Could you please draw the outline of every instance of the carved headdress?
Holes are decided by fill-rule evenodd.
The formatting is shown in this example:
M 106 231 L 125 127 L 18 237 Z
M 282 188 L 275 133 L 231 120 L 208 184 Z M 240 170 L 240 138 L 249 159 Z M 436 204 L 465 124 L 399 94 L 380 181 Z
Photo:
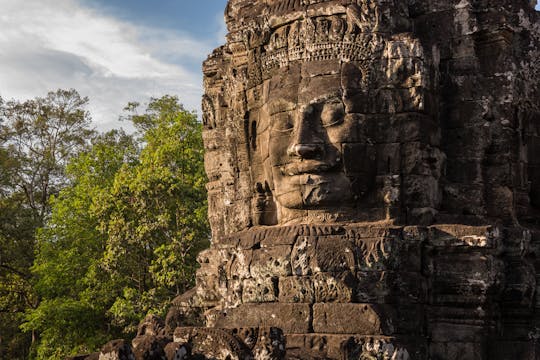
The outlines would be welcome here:
M 384 50 L 384 36 L 397 32 L 396 27 L 402 26 L 399 32 L 405 30 L 406 16 L 396 15 L 399 6 L 394 5 L 393 1 L 355 0 L 332 1 L 328 0 L 270 0 L 253 5 L 251 1 L 230 1 L 226 13 L 230 32 L 228 40 L 230 50 L 237 55 L 243 54 L 249 58 L 249 65 L 259 67 L 263 78 L 267 78 L 275 69 L 283 67 L 295 61 L 319 61 L 330 60 L 344 62 L 369 60 L 379 56 L 380 52 Z M 251 80 L 255 74 L 251 71 Z M 407 11 L 401 7 L 402 13 Z
M 225 14 L 229 32 L 226 45 L 216 50 L 204 64 L 206 94 L 203 100 L 204 120 L 206 126 L 207 166 L 209 177 L 209 201 L 211 220 L 215 234 L 229 233 L 260 224 L 275 224 L 275 205 L 272 198 L 273 184 L 264 176 L 263 165 L 265 160 L 256 150 L 261 126 L 259 118 L 265 95 L 263 83 L 277 74 L 284 74 L 283 82 L 292 67 L 307 63 L 352 64 L 348 69 L 352 74 L 348 77 L 364 100 L 356 99 L 348 108 L 352 113 L 393 113 L 405 111 L 425 111 L 424 94 L 429 81 L 423 74 L 427 73 L 423 59 L 422 46 L 407 31 L 409 27 L 407 10 L 402 1 L 384 0 L 270 0 L 264 1 L 230 0 Z M 375 220 L 388 217 L 388 207 L 395 206 L 394 174 L 389 173 L 376 181 L 370 206 L 380 207 L 382 211 L 371 211 Z M 370 148 L 362 154 L 373 159 L 375 151 Z M 371 169 L 360 169 L 361 172 L 374 172 L 373 160 L 368 160 Z M 372 205 L 376 201 L 383 205 Z M 375 103 L 370 99 L 380 99 Z

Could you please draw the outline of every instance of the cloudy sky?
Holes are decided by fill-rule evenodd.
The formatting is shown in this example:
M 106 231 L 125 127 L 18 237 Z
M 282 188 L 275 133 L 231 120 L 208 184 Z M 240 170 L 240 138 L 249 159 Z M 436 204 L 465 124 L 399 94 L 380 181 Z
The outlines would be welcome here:
M 187 109 L 198 110 L 201 96 L 201 62 L 211 50 L 224 42 L 225 27 L 223 21 L 223 11 L 227 0 L 0 0 L 0 95 L 5 99 L 24 99 L 45 95 L 48 91 L 60 88 L 76 88 L 82 95 L 90 97 L 90 110 L 98 128 L 108 129 L 120 126 L 117 120 L 127 102 L 132 101 L 146 102 L 151 96 L 156 97 L 166 94 L 177 94 Z
M 213 48 L 224 42 L 225 27 L 223 21 L 223 11 L 227 0 L 0 0 L 0 96 L 6 99 L 24 99 L 45 95 L 48 91 L 60 88 L 74 88 L 91 99 L 89 109 L 96 124 L 101 129 L 108 129 L 120 126 L 117 120 L 127 102 L 136 100 L 141 102 L 165 94 L 177 94 L 187 109 L 198 109 L 201 95 L 201 62 Z

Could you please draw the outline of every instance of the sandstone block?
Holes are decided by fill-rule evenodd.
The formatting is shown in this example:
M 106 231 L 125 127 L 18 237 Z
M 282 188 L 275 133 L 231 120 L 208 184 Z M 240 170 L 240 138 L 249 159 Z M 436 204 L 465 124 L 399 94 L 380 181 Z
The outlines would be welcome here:
M 270 303 L 264 304 L 245 304 L 237 308 L 229 309 L 218 313 L 216 318 L 215 327 L 221 328 L 260 327 L 274 327 L 282 329 L 285 334 L 296 333 L 305 333 L 309 332 L 311 321 L 311 315 L 310 306 L 306 304 L 292 304 Z
M 315 275 L 302 277 L 294 276 L 279 279 L 279 302 L 286 303 L 305 303 L 332 302 L 347 303 L 353 300 L 354 289 L 356 288 L 354 276 L 350 273 L 319 273 Z
M 227 273 L 229 277 L 235 276 L 239 279 L 246 279 L 251 276 L 250 271 L 250 266 L 252 261 L 253 255 L 253 250 L 241 250 L 240 249 L 232 251 L 232 260 L 230 266 L 227 270 Z
M 250 273 L 252 277 L 257 278 L 263 277 L 286 276 L 290 276 L 292 271 L 291 266 L 291 246 L 280 245 L 279 246 L 257 249 L 253 251 L 253 256 L 250 268 Z
M 485 345 L 481 343 L 453 342 L 435 342 L 430 344 L 429 353 L 430 359 L 437 360 L 461 360 L 465 359 L 476 360 L 481 360 L 486 359 L 485 354 L 486 350 Z
M 365 304 L 315 304 L 313 307 L 313 328 L 316 333 L 345 334 L 386 335 L 391 335 L 395 331 L 392 323 L 386 320 L 389 314 L 385 314 L 376 306 Z
M 307 256 L 310 258 L 310 267 L 315 273 L 319 272 L 328 273 L 335 273 L 354 270 L 356 266 L 356 251 L 355 244 L 349 240 L 348 240 L 346 236 L 334 235 L 336 236 L 319 236 L 317 239 L 315 248 L 311 247 L 310 249 L 315 251 Z
M 132 351 L 131 345 L 127 341 L 123 340 L 113 340 L 106 344 L 101 350 L 99 356 L 99 360 L 135 360 L 135 357 Z
M 270 229 L 266 230 L 260 235 L 261 241 L 261 247 L 273 247 L 279 245 L 286 245 L 291 246 L 295 244 L 296 238 L 300 235 L 301 231 L 301 227 L 290 226 L 285 227 L 277 227 Z
M 316 249 L 317 237 L 313 236 L 300 236 L 297 240 L 292 250 L 291 257 L 292 274 L 298 276 L 302 276 L 311 275 L 313 271 L 311 264 L 312 258 L 315 254 Z
M 402 271 L 415 272 L 421 270 L 422 262 L 422 243 L 417 241 L 404 241 L 400 238 L 392 237 L 380 237 L 368 239 L 364 238 L 356 240 L 357 252 L 357 269 L 360 271 Z
M 231 331 L 224 329 L 200 328 L 186 328 L 178 327 L 174 333 L 174 343 L 181 344 L 189 344 L 192 356 L 186 359 L 197 359 L 202 357 L 206 358 L 210 358 L 218 360 L 241 360 L 249 358 L 250 352 L 248 348 Z M 171 350 L 179 347 L 175 346 Z M 190 350 L 186 346 L 185 350 Z M 181 352 L 182 345 L 179 348 Z
M 475 343 L 481 342 L 486 330 L 487 329 L 483 326 L 463 324 L 455 324 L 444 322 L 432 321 L 428 327 L 428 332 L 432 340 L 439 343 L 450 342 Z
M 396 303 L 407 304 L 422 304 L 428 299 L 428 279 L 419 273 L 391 271 L 358 271 L 356 274 L 356 283 L 354 296 L 355 302 L 365 303 L 398 304 Z
M 500 243 L 502 239 L 502 232 L 498 227 L 486 226 L 447 225 L 436 225 L 429 227 L 429 240 L 428 244 L 437 247 L 456 248 L 454 249 L 463 248 L 471 249 L 476 248 L 482 248 L 495 249 Z
M 340 360 L 344 358 L 361 359 L 381 358 L 396 359 L 426 359 L 426 346 L 421 344 L 416 343 L 406 338 L 384 337 L 351 335 L 327 334 L 292 334 L 287 336 L 287 359 L 323 359 Z
M 260 303 L 273 302 L 277 301 L 278 283 L 277 278 L 266 277 L 264 278 L 253 278 L 247 279 L 243 281 L 242 300 L 243 303 Z
M 145 335 L 136 337 L 132 342 L 134 356 L 136 360 L 161 360 L 165 357 L 165 353 L 164 349 L 167 344 L 173 340 L 164 337 L 160 337 L 152 335 Z
M 289 277 L 283 277 L 279 279 L 279 303 L 304 303 L 311 304 L 315 302 L 315 290 L 310 276 L 293 276 Z
M 501 268 L 502 264 L 497 258 L 492 255 L 472 252 L 466 256 L 462 254 L 442 254 L 432 257 L 429 264 L 430 274 L 432 285 L 433 300 L 435 304 L 461 304 L 478 305 L 486 303 L 492 293 L 500 293 L 503 273 Z
M 189 344 L 185 344 L 173 342 L 167 344 L 164 350 L 165 354 L 167 360 L 186 360 L 190 359 L 191 355 L 191 347 Z
M 374 304 L 344 304 L 331 303 L 327 304 L 313 304 L 313 328 L 315 333 L 344 334 L 383 335 L 422 333 L 424 324 L 423 311 L 421 306 L 408 306 L 402 305 L 398 306 Z

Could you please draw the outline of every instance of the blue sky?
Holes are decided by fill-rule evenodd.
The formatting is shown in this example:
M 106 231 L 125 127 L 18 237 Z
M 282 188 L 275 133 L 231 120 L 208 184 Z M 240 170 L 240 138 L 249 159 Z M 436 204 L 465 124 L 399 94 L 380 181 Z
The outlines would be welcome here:
M 165 94 L 177 94 L 187 109 L 198 111 L 202 94 L 201 63 L 213 49 L 223 43 L 226 30 L 222 16 L 227 0 L 0 0 L 0 29 L 0 95 L 5 99 L 26 99 L 45 95 L 48 91 L 60 88 L 74 88 L 90 99 L 89 109 L 98 128 L 104 130 L 127 125 L 117 122 L 124 106 L 131 101 L 147 102 L 150 97 L 158 97 Z
M 222 17 L 226 4 L 226 0 L 161 0 L 157 1 L 139 0 L 82 0 L 82 3 L 108 13 L 118 18 L 136 23 L 152 26 L 168 28 L 172 30 L 190 32 L 201 38 L 210 38 L 215 32 L 219 31 L 214 20 L 216 16 Z
M 168 32 L 174 33 L 180 38 L 190 38 L 200 41 L 204 50 L 198 52 L 199 56 L 191 57 L 173 51 L 164 53 L 164 48 L 159 54 L 164 60 L 184 66 L 190 71 L 195 73 L 201 71 L 201 63 L 204 59 L 204 55 L 210 51 L 209 46 L 214 47 L 221 45 L 224 41 L 225 27 L 223 16 L 227 0 L 159 0 L 155 1 L 141 0 L 79 0 L 82 4 L 103 13 L 138 26 L 163 29 Z
M 158 97 L 165 94 L 177 94 L 187 109 L 199 111 L 202 90 L 201 63 L 213 49 L 223 43 L 226 31 L 222 16 L 227 0 L 0 0 L 0 70 L 0 95 L 5 99 L 26 99 L 45 95 L 48 91 L 60 88 L 74 88 L 90 99 L 89 109 L 98 128 L 104 130 L 127 125 L 117 122 L 124 106 L 131 101 L 147 102 L 150 97 Z

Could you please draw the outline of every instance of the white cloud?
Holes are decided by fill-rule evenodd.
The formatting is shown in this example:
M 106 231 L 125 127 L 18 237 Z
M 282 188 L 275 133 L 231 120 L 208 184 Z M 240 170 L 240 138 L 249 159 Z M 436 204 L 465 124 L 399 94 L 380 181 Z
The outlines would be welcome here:
M 117 118 L 128 101 L 147 101 L 150 96 L 159 96 L 165 94 L 178 94 L 187 109 L 198 109 L 202 90 L 200 68 L 190 71 L 180 63 L 199 63 L 211 50 L 214 44 L 205 44 L 188 36 L 160 29 L 138 27 L 84 7 L 75 0 L 0 0 L 2 11 L 0 19 L 0 95 L 6 99 L 24 99 L 45 95 L 47 91 L 63 88 L 76 88 L 82 95 L 89 96 L 91 104 L 90 110 L 97 125 L 102 129 L 118 127 Z

